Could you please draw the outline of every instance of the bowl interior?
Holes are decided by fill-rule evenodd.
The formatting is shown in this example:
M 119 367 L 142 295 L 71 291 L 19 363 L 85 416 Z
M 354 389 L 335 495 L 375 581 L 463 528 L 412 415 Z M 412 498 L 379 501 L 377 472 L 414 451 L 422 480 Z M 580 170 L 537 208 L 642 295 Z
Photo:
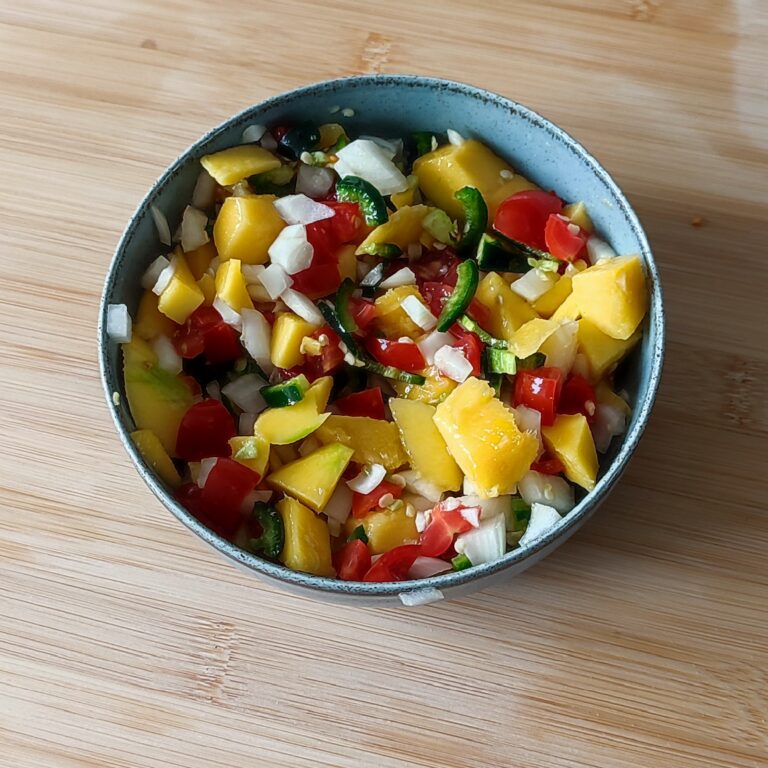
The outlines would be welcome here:
M 124 233 L 110 267 L 103 296 L 99 338 L 103 382 L 118 431 L 144 479 L 166 506 L 185 524 L 226 555 L 249 568 L 293 586 L 333 593 L 375 597 L 395 596 L 409 589 L 444 589 L 487 576 L 514 565 L 520 570 L 567 537 L 593 510 L 622 471 L 646 423 L 659 380 L 663 354 L 663 317 L 659 279 L 643 229 L 620 190 L 591 155 L 561 130 L 525 107 L 477 88 L 453 82 L 410 76 L 369 76 L 330 81 L 301 88 L 245 110 L 201 138 L 169 167 L 142 201 Z M 642 341 L 624 365 L 621 383 L 629 395 L 634 410 L 624 439 L 614 440 L 609 453 L 602 458 L 599 484 L 555 529 L 529 548 L 509 553 L 497 562 L 420 581 L 384 585 L 348 583 L 297 573 L 249 555 L 211 533 L 179 506 L 143 462 L 127 435 L 133 428 L 122 383 L 120 348 L 106 338 L 104 318 L 108 303 L 124 303 L 134 315 L 140 298 L 140 277 L 150 262 L 162 251 L 148 207 L 153 203 L 165 212 L 173 227 L 190 198 L 199 172 L 199 156 L 239 143 L 243 128 L 254 123 L 270 125 L 309 120 L 314 123 L 341 122 L 351 135 L 370 134 L 386 137 L 403 136 L 418 130 L 444 131 L 450 127 L 465 136 L 481 139 L 541 187 L 555 190 L 564 200 L 585 202 L 597 229 L 619 254 L 640 253 L 646 263 L 651 293 L 651 304 Z M 354 114 L 346 118 L 341 110 L 353 109 Z M 113 392 L 121 394 L 117 405 L 113 400 Z

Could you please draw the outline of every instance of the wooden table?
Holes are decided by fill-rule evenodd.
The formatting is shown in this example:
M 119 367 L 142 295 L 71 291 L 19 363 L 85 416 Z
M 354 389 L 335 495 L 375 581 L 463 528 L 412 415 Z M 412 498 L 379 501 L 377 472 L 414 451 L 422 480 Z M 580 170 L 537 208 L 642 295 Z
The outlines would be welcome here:
M 300 766 L 586 768 L 764 767 L 768 762 L 768 584 L 766 482 L 768 346 L 765 341 L 768 126 L 768 18 L 764 0 L 523 0 L 515 3 L 415 2 L 189 2 L 28 0 L 0 8 L 0 147 L 0 276 L 0 765 L 16 768 Z M 231 567 L 182 528 L 144 488 L 117 439 L 104 404 L 95 361 L 97 300 L 112 250 L 135 204 L 168 161 L 209 127 L 250 103 L 307 81 L 354 73 L 403 71 L 448 76 L 499 91 L 543 112 L 593 149 L 631 198 L 645 223 L 663 274 L 669 320 L 667 366 L 654 417 L 629 471 L 595 520 L 548 560 L 506 585 L 460 601 L 411 611 L 339 608 L 286 595 Z

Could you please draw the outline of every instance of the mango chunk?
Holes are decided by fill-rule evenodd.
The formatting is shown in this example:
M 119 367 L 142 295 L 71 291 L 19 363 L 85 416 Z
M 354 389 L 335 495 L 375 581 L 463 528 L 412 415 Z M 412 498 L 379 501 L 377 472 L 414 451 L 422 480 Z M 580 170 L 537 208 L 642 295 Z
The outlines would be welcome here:
M 215 278 L 206 272 L 196 283 L 202 292 L 204 297 L 204 304 L 207 306 L 212 306 L 216 296 Z
M 641 334 L 638 330 L 626 340 L 617 339 L 605 334 L 596 324 L 583 317 L 578 323 L 578 343 L 579 351 L 585 356 L 589 369 L 591 381 L 595 382 L 602 378 L 605 374 L 611 372 L 641 338 Z
M 270 350 L 271 361 L 275 367 L 289 369 L 303 362 L 304 356 L 300 349 L 302 339 L 315 331 L 319 327 L 309 323 L 292 313 L 286 312 L 277 315 L 272 331 Z
M 235 436 L 228 441 L 232 451 L 232 458 L 255 472 L 260 478 L 264 476 L 270 455 L 270 446 L 268 441 L 261 435 L 257 433 L 251 436 Z
M 448 451 L 445 441 L 434 423 L 435 408 L 427 403 L 411 400 L 391 398 L 389 405 L 412 469 L 419 473 L 423 479 L 443 491 L 457 491 L 462 487 L 463 477 L 460 469 Z
M 583 316 L 612 338 L 624 340 L 629 339 L 638 327 L 648 308 L 648 294 L 642 262 L 639 255 L 609 258 L 573 276 L 573 293 Z
M 512 412 L 496 397 L 493 389 L 484 381 L 471 377 L 454 390 L 435 410 L 434 420 L 452 456 L 480 496 L 490 498 L 514 492 L 517 483 L 529 469 L 538 452 L 538 441 L 532 433 L 519 431 Z
M 581 317 L 581 311 L 575 295 L 572 291 L 552 314 L 550 319 L 560 322 L 576 320 Z
M 572 292 L 572 277 L 565 275 L 559 277 L 555 283 L 551 288 L 532 304 L 535 311 L 544 318 L 551 318 L 557 309 L 559 308 Z
M 406 250 L 408 245 L 419 242 L 422 232 L 422 223 L 426 215 L 433 209 L 425 205 L 416 205 L 414 206 L 405 206 L 392 213 L 388 221 L 376 227 L 365 239 L 357 249 L 356 254 L 376 253 L 377 246 L 389 244 L 396 246 L 402 251 Z
M 590 233 L 593 231 L 593 223 L 589 215 L 587 207 L 584 202 L 577 202 L 564 206 L 562 214 L 566 217 L 573 223 Z
M 352 448 L 354 452 L 352 460 L 361 464 L 381 464 L 389 471 L 393 471 L 408 463 L 408 458 L 402 447 L 397 427 L 394 423 L 366 417 L 332 415 L 314 432 L 317 439 L 324 444 L 339 443 Z
M 217 251 L 213 242 L 209 241 L 198 248 L 185 253 L 185 259 L 195 280 L 199 282 L 201 278 L 207 271 L 212 261 L 217 255 Z
M 510 346 L 511 351 L 519 358 L 525 358 L 537 352 L 547 340 L 551 336 L 557 331 L 560 325 L 557 321 L 534 318 L 521 326 L 514 334 L 513 340 Z
M 397 210 L 405 207 L 414 205 L 418 188 L 418 179 L 414 174 L 407 177 L 408 186 L 404 191 L 392 194 L 390 200 Z
M 565 469 L 565 474 L 568 479 L 590 492 L 594 487 L 598 470 L 598 461 L 594 441 L 586 417 L 582 414 L 567 415 L 562 414 L 557 416 L 554 425 L 542 427 L 542 438 L 547 449 L 561 461 Z
M 316 409 L 320 413 L 326 410 L 333 384 L 333 378 L 329 376 L 324 376 L 314 381 L 305 394 L 305 399 L 310 399 L 314 401 Z
M 281 162 L 274 154 L 260 146 L 252 144 L 247 144 L 228 148 L 213 154 L 203 156 L 200 161 L 202 166 L 215 180 L 220 186 L 230 186 L 250 176 L 273 170 L 281 166 Z
M 492 312 L 486 329 L 493 335 L 513 343 L 515 332 L 525 323 L 538 317 L 536 311 L 522 298 L 512 291 L 509 285 L 498 273 L 490 272 L 480 281 L 475 298 Z
M 595 392 L 598 404 L 611 405 L 624 413 L 628 417 L 631 415 L 632 409 L 625 399 L 615 392 L 606 380 L 601 380 L 595 387 Z
M 247 284 L 241 268 L 241 262 L 236 259 L 231 259 L 220 264 L 216 272 L 215 283 L 216 295 L 238 313 L 243 309 L 253 309 L 253 304 L 247 289 Z
M 171 281 L 159 297 L 158 307 L 159 311 L 178 324 L 183 324 L 187 319 L 204 301 L 203 292 L 197 284 L 182 255 L 178 254 L 172 257 L 175 271 Z
M 329 418 L 330 414 L 326 413 L 319 413 L 316 400 L 311 396 L 305 396 L 302 400 L 295 404 L 283 407 L 268 408 L 259 415 L 255 425 L 254 432 L 262 436 L 272 445 L 288 445 L 304 438 L 313 432 Z
M 181 484 L 181 478 L 174 464 L 157 435 L 150 429 L 143 429 L 132 432 L 130 436 L 144 460 L 160 478 L 164 482 L 173 489 L 178 488 Z
M 135 333 L 143 339 L 149 341 L 160 335 L 172 337 L 178 327 L 172 320 L 160 312 L 158 307 L 159 299 L 151 290 L 147 290 L 142 294 L 133 328 Z
M 320 512 L 325 508 L 353 454 L 352 449 L 340 444 L 329 444 L 321 447 L 306 456 L 285 464 L 266 478 L 270 486 L 297 499 L 316 512 Z
M 456 382 L 440 373 L 435 366 L 431 366 L 424 370 L 425 383 L 420 385 L 396 381 L 391 382 L 399 397 L 415 401 L 436 405 L 443 401 L 457 386 Z
M 331 557 L 330 534 L 326 520 L 319 516 L 295 499 L 288 497 L 277 503 L 276 507 L 282 518 L 285 532 L 285 543 L 279 558 L 282 563 L 290 569 L 320 576 L 331 577 L 335 575 Z
M 385 336 L 392 339 L 397 339 L 404 336 L 415 339 L 420 336 L 425 332 L 414 322 L 401 306 L 404 299 L 408 296 L 414 296 L 423 303 L 423 299 L 416 285 L 406 285 L 392 288 L 375 300 L 377 314 L 374 320 L 374 327 Z
M 214 241 L 221 260 L 237 259 L 246 264 L 262 264 L 268 260 L 268 250 L 280 232 L 286 225 L 274 207 L 275 195 L 249 195 L 240 197 L 227 197 L 223 203 L 213 229 Z
M 387 509 L 374 512 L 361 519 L 354 518 L 350 516 L 344 526 L 345 535 L 349 536 L 358 526 L 362 525 L 369 540 L 368 544 L 372 554 L 381 554 L 395 547 L 410 543 L 416 543 L 419 538 L 419 533 L 416 528 L 415 517 L 408 517 L 404 504 L 396 509 Z
M 414 172 L 418 179 L 420 188 L 426 199 L 443 209 L 454 218 L 463 217 L 463 208 L 453 195 L 464 186 L 476 187 L 484 197 L 492 219 L 501 202 L 512 194 L 525 189 L 536 189 L 535 185 L 520 175 L 514 173 L 510 165 L 478 140 L 470 139 L 457 146 L 447 144 L 417 159 L 414 165 Z

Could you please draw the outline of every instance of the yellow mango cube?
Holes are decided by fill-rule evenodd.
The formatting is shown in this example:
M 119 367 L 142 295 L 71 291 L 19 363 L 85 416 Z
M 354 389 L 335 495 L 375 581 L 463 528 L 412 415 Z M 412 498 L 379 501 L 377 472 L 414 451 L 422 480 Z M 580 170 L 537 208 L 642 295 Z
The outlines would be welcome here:
M 616 339 L 606 334 L 592 322 L 583 317 L 578 323 L 578 351 L 582 353 L 586 359 L 589 369 L 591 382 L 595 382 L 612 371 L 641 338 L 641 334 L 638 330 L 627 340 Z
M 159 297 L 158 308 L 160 312 L 178 324 L 183 324 L 187 319 L 204 301 L 203 292 L 197 284 L 183 256 L 175 255 L 172 259 L 175 270 L 170 282 Z
M 269 459 L 270 451 L 269 442 L 259 433 L 249 436 L 235 436 L 228 441 L 232 451 L 232 459 L 244 465 L 257 474 L 260 478 L 264 476 Z
M 178 327 L 172 320 L 160 312 L 158 308 L 159 298 L 151 290 L 147 290 L 142 294 L 133 328 L 134 332 L 143 339 L 149 341 L 160 335 L 172 337 Z
M 454 459 L 480 496 L 490 498 L 514 492 L 517 483 L 529 469 L 538 452 L 538 440 L 532 433 L 519 431 L 513 413 L 495 395 L 494 391 L 487 382 L 471 377 L 461 384 L 435 410 L 434 421 Z
M 538 351 L 550 336 L 556 332 L 560 326 L 557 321 L 535 318 L 520 326 L 514 334 L 513 340 L 510 346 L 511 351 L 519 358 L 526 358 Z
M 564 206 L 562 214 L 573 223 L 590 233 L 593 231 L 593 224 L 588 212 L 585 202 L 577 202 Z
M 241 268 L 241 262 L 235 258 L 220 263 L 216 273 L 215 282 L 216 295 L 238 313 L 243 309 L 253 309 L 253 304 L 247 289 L 247 284 Z
M 204 304 L 207 306 L 212 306 L 216 296 L 215 278 L 207 273 L 200 277 L 197 283 L 198 286 L 202 292 L 204 297 Z
M 373 512 L 361 519 L 354 518 L 350 516 L 344 526 L 345 535 L 349 536 L 358 526 L 362 524 L 368 538 L 368 544 L 372 554 L 380 554 L 401 545 L 418 542 L 419 534 L 416 528 L 415 517 L 409 517 L 406 513 L 406 508 L 404 504 L 396 509 L 387 509 Z
M 598 469 L 598 460 L 593 438 L 586 417 L 582 414 L 567 415 L 562 414 L 557 416 L 553 425 L 542 427 L 542 437 L 547 450 L 560 460 L 564 467 L 566 478 L 590 492 L 594 488 Z
M 435 408 L 431 405 L 414 400 L 391 398 L 389 404 L 395 422 L 400 433 L 401 440 L 409 459 L 411 467 L 424 479 L 442 491 L 458 491 L 462 486 L 463 476 L 457 464 L 448 451 L 445 441 L 434 423 Z
M 353 244 L 342 245 L 337 252 L 336 257 L 338 261 L 339 272 L 342 280 L 349 279 L 356 283 L 357 281 L 357 265 L 356 246 Z
M 642 262 L 639 255 L 606 259 L 573 276 L 573 294 L 584 318 L 588 319 L 609 336 L 623 340 L 629 339 L 638 327 L 648 308 L 648 292 Z
M 362 464 L 381 464 L 389 471 L 394 471 L 408 463 L 408 457 L 403 449 L 396 425 L 391 422 L 365 417 L 331 415 L 313 434 L 324 445 L 336 443 L 347 446 L 353 450 L 352 461 Z
M 255 144 L 248 144 L 228 148 L 213 154 L 203 156 L 200 161 L 202 166 L 214 179 L 220 186 L 230 186 L 251 176 L 273 170 L 281 166 L 281 161 L 273 153 Z
M 300 351 L 302 339 L 315 331 L 318 327 L 289 312 L 285 312 L 277 315 L 272 331 L 270 351 L 270 357 L 274 366 L 286 369 L 291 368 L 303 362 L 304 354 Z
M 581 311 L 575 295 L 572 291 L 560 305 L 551 316 L 551 319 L 561 323 L 569 321 L 576 320 L 581 317 Z
M 201 278 L 206 272 L 210 265 L 212 260 L 217 256 L 217 251 L 213 242 L 209 241 L 208 242 L 194 250 L 185 253 L 185 259 L 195 280 L 199 282 Z
M 426 199 L 445 211 L 454 218 L 463 218 L 463 207 L 454 196 L 457 191 L 465 186 L 477 187 L 489 208 L 489 216 L 493 217 L 499 204 L 510 195 L 525 189 L 533 189 L 537 187 L 522 176 L 514 173 L 510 165 L 478 140 L 470 139 L 457 146 L 447 144 L 417 159 L 414 164 L 414 173 L 418 178 L 420 188 Z
M 609 405 L 616 408 L 628 417 L 631 415 L 632 409 L 625 399 L 615 392 L 606 380 L 601 380 L 595 386 L 595 392 L 598 405 L 599 404 Z
M 376 247 L 385 244 L 397 246 L 401 251 L 405 251 L 410 244 L 418 243 L 422 234 L 424 217 L 433 209 L 424 205 L 402 207 L 390 215 L 389 220 L 373 229 L 357 249 L 356 254 L 376 253 Z
M 509 285 L 498 273 L 490 272 L 479 283 L 475 298 L 490 310 L 490 318 L 486 329 L 493 335 L 512 343 L 514 339 L 515 332 L 525 323 L 538 317 L 534 309 L 522 298 L 512 291 Z
M 409 296 L 414 296 L 424 304 L 424 300 L 415 284 L 392 288 L 374 301 L 377 313 L 373 323 L 375 328 L 385 336 L 391 339 L 396 339 L 405 336 L 415 339 L 425 332 L 410 317 L 402 307 L 403 300 Z
M 397 381 L 390 382 L 400 398 L 436 405 L 441 402 L 458 386 L 456 382 L 445 376 L 433 365 L 424 370 L 425 383 L 420 385 Z
M 245 264 L 262 264 L 268 260 L 268 250 L 286 224 L 274 207 L 275 195 L 248 195 L 226 198 L 216 219 L 213 230 L 213 236 L 217 251 L 221 260 L 238 259 Z
M 283 521 L 285 536 L 285 543 L 278 559 L 290 569 L 320 576 L 331 577 L 335 575 L 331 557 L 330 535 L 326 519 L 319 516 L 295 499 L 287 497 L 277 503 L 276 507 Z
M 130 436 L 144 460 L 159 477 L 164 482 L 173 489 L 178 488 L 181 484 L 181 478 L 174 464 L 157 435 L 150 429 L 143 429 L 132 432 Z
M 536 300 L 532 305 L 535 311 L 544 318 L 551 318 L 558 308 L 559 308 L 572 292 L 572 277 L 565 275 L 559 277 L 553 286 L 545 293 Z
M 415 202 L 418 189 L 418 178 L 414 174 L 407 177 L 408 186 L 404 191 L 392 194 L 390 200 L 397 210 L 409 206 L 413 206 Z

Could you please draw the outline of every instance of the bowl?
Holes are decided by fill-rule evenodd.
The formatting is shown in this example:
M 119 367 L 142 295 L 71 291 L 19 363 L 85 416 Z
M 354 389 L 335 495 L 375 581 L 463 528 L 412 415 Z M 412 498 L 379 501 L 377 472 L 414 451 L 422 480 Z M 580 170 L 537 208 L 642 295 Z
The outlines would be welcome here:
M 309 85 L 274 97 L 240 112 L 209 132 L 180 155 L 157 180 L 134 212 L 119 242 L 108 271 L 101 304 L 98 339 L 102 381 L 117 431 L 140 475 L 164 506 L 194 533 L 233 562 L 266 579 L 303 595 L 362 604 L 421 604 L 469 592 L 522 572 L 561 545 L 593 514 L 622 474 L 646 426 L 659 384 L 664 352 L 664 315 L 660 280 L 643 227 L 623 193 L 591 154 L 565 132 L 530 109 L 501 96 L 461 83 L 419 76 L 372 75 L 339 79 Z M 133 315 L 139 303 L 141 274 L 160 250 L 149 206 L 157 203 L 171 222 L 178 221 L 199 173 L 199 156 L 239 143 L 243 128 L 253 123 L 270 125 L 300 121 L 341 121 L 351 134 L 404 135 L 413 131 L 454 129 L 464 136 L 478 137 L 543 188 L 556 190 L 564 199 L 585 201 L 597 229 L 620 254 L 640 253 L 645 263 L 651 295 L 642 341 L 624 364 L 621 384 L 628 393 L 634 410 L 624 437 L 615 439 L 603 459 L 596 487 L 554 528 L 528 548 L 511 552 L 494 562 L 417 581 L 386 583 L 348 582 L 296 572 L 243 551 L 206 528 L 181 506 L 143 460 L 128 435 L 133 428 L 122 381 L 120 349 L 106 334 L 106 314 L 109 303 L 125 303 Z

